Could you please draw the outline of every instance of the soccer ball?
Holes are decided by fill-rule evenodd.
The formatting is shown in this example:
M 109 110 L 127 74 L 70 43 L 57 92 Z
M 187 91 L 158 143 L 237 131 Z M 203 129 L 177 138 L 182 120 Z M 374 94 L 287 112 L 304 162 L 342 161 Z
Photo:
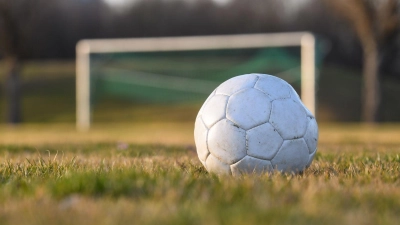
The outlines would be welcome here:
M 258 173 L 271 172 L 275 170 L 283 172 L 294 173 L 300 172 L 310 165 L 316 153 L 318 137 L 318 128 L 316 120 L 310 111 L 304 106 L 295 90 L 284 80 L 270 75 L 260 74 L 246 74 L 229 79 L 216 88 L 207 99 L 198 113 L 195 124 L 194 134 L 198 157 L 207 170 L 213 173 L 239 175 L 245 173 Z

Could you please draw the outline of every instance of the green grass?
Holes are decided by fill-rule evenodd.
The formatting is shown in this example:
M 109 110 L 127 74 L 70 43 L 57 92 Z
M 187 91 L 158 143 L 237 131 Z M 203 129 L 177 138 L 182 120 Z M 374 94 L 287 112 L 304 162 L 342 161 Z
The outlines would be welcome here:
M 56 62 L 45 64 L 28 64 L 24 69 L 24 93 L 23 104 L 25 124 L 17 126 L 0 125 L 0 224 L 163 224 L 364 224 L 397 224 L 400 219 L 400 124 L 382 124 L 378 126 L 368 126 L 360 124 L 321 123 L 341 119 L 357 120 L 359 96 L 359 78 L 337 68 L 328 68 L 321 76 L 319 115 L 320 136 L 318 153 L 311 167 L 301 175 L 279 174 L 249 175 L 241 177 L 220 177 L 208 173 L 201 165 L 194 150 L 193 135 L 194 118 L 200 105 L 167 106 L 112 99 L 96 106 L 94 116 L 94 126 L 89 133 L 78 133 L 75 129 L 74 65 Z M 388 118 L 398 118 L 397 94 L 400 89 L 396 83 L 385 84 L 390 93 L 388 100 L 393 107 L 385 106 L 384 110 Z M 0 97 L 0 104 L 4 104 L 4 99 Z M 4 117 L 4 111 L 0 111 L 0 117 Z
M 0 224 L 137 224 L 322 224 L 396 224 L 400 218 L 400 147 L 396 145 L 383 149 L 376 146 L 349 145 L 345 144 L 335 145 L 325 144 L 321 147 L 311 167 L 300 175 L 279 174 L 249 175 L 241 177 L 219 177 L 209 173 L 201 166 L 194 151 L 190 148 L 178 145 L 145 145 L 113 143 L 95 144 L 56 144 L 48 146 L 39 146 L 1 145 L 0 151 Z M 355 150 L 350 153 L 339 149 L 349 147 Z

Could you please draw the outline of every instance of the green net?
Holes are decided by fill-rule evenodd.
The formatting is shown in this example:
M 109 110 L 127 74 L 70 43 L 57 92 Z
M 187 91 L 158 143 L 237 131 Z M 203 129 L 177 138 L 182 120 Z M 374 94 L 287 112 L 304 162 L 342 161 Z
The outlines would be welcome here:
M 244 49 L 187 51 L 156 52 L 91 54 L 91 89 L 92 103 L 105 96 L 116 96 L 127 99 L 146 102 L 185 102 L 202 101 L 222 82 L 232 77 L 249 73 L 261 73 L 274 75 L 282 78 L 298 89 L 300 84 L 300 49 L 296 47 L 283 48 Z

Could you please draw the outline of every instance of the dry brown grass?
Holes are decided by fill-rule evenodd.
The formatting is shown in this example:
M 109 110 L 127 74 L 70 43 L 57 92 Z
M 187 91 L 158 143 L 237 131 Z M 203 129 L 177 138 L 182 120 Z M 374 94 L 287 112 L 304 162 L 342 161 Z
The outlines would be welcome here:
M 43 144 L 60 143 L 113 142 L 118 141 L 132 143 L 165 144 L 194 145 L 193 135 L 194 123 L 190 122 L 164 122 L 151 123 L 145 122 L 139 123 L 119 123 L 95 124 L 93 128 L 90 132 L 77 132 L 73 124 L 31 124 L 12 127 L 5 125 L 0 125 L 0 144 Z M 396 145 L 400 144 L 400 124 L 383 124 L 374 126 L 370 126 L 361 124 L 320 124 L 319 144 L 323 145 L 348 144 L 377 145 Z
M 0 147 L 0 224 L 193 224 L 374 224 L 396 224 L 400 219 L 400 156 L 399 125 L 385 125 L 374 127 L 352 124 L 348 125 L 322 124 L 318 154 L 310 168 L 300 175 L 275 174 L 251 175 L 240 177 L 219 177 L 207 173 L 198 160 L 193 148 L 193 123 L 160 123 L 156 124 L 124 124 L 98 125 L 88 133 L 77 133 L 72 125 L 29 125 L 12 128 L 1 126 Z

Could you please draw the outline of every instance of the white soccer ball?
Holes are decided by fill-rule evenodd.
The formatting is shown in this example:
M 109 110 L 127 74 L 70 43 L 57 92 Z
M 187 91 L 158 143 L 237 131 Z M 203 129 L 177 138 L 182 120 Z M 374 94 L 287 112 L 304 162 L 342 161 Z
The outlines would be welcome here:
M 311 164 L 317 149 L 318 133 L 318 127 L 315 118 L 303 104 L 295 91 L 288 83 L 281 79 L 270 75 L 260 74 L 248 74 L 232 78 L 224 82 L 212 92 L 201 108 L 196 118 L 194 134 L 198 157 L 207 170 L 213 173 L 239 175 L 245 173 L 257 173 L 270 172 L 275 170 L 284 172 L 297 173 L 302 171 Z

